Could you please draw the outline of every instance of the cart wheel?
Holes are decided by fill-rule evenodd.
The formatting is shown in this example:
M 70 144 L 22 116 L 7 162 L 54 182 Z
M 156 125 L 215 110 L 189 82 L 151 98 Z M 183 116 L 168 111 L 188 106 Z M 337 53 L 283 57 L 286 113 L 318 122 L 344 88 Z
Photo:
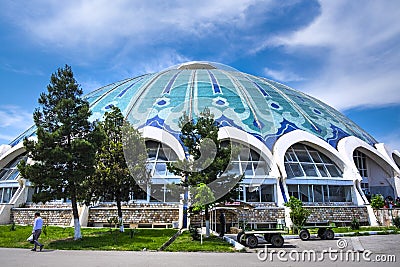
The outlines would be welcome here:
M 266 233 L 265 235 L 264 233 L 264 239 L 269 243 L 271 243 L 271 234 Z
M 325 233 L 326 229 L 323 228 L 319 228 L 318 231 L 318 235 L 317 233 L 318 237 L 320 237 L 321 239 L 325 239 Z
M 329 229 L 326 230 L 324 235 L 326 239 L 330 240 L 334 239 L 335 236 L 333 230 Z
M 254 235 L 249 235 L 246 239 L 246 243 L 248 247 L 253 248 L 257 247 L 258 243 L 258 238 Z
M 243 245 L 245 245 L 245 239 L 244 232 L 242 231 L 238 233 L 237 236 L 237 242 L 238 242 Z
M 309 240 L 310 236 L 310 234 L 308 230 L 304 229 L 300 231 L 299 235 L 300 239 L 304 241 Z
M 283 247 L 284 241 L 283 237 L 279 234 L 273 234 L 271 237 L 271 244 L 275 247 Z

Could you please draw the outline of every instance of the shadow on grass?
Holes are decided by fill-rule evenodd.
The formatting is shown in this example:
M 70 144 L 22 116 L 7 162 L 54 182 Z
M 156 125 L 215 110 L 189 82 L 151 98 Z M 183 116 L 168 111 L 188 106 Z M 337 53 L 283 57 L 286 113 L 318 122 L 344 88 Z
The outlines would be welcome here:
M 133 234 L 129 229 L 126 232 L 122 233 L 117 230 L 109 231 L 110 230 L 89 233 L 79 240 L 75 240 L 71 237 L 52 241 L 48 243 L 48 248 L 66 250 L 136 250 L 136 251 L 145 249 L 150 250 L 157 250 L 172 236 L 176 233 L 176 230 L 170 229 L 154 230 L 156 229 L 143 229 L 135 230 Z

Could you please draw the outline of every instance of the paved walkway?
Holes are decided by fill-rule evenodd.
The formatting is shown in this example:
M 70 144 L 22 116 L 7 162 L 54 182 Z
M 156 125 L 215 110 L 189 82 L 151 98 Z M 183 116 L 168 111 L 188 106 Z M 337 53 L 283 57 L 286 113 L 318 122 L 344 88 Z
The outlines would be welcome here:
M 164 252 L 137 252 L 115 251 L 72 251 L 50 250 L 45 248 L 43 252 L 32 252 L 27 249 L 16 249 L 0 248 L 0 266 L 4 267 L 29 266 L 53 266 L 61 267 L 66 266 L 71 267 L 86 266 L 84 267 L 101 266 L 166 266 L 170 267 L 225 266 L 230 267 L 241 266 L 286 266 L 290 265 L 295 266 L 358 266 L 361 264 L 368 266 L 399 266 L 400 256 L 400 235 L 389 235 L 385 236 L 368 236 L 330 240 L 313 239 L 308 241 L 302 241 L 298 239 L 285 240 L 285 245 L 283 249 L 274 249 L 277 251 L 284 251 L 286 261 L 282 261 L 278 259 L 276 253 L 272 263 L 269 259 L 260 262 L 256 249 L 253 253 L 186 253 L 180 252 L 176 253 Z M 329 259 L 328 255 L 323 256 L 323 261 L 312 261 L 306 260 L 294 261 L 290 259 L 289 254 L 295 255 L 305 250 L 314 250 L 319 257 L 322 250 L 330 248 L 338 250 L 337 244 L 339 240 L 345 240 L 347 246 L 342 250 L 369 250 L 373 253 L 370 256 L 371 262 L 364 262 L 361 257 L 362 264 L 358 261 L 344 261 L 339 258 L 335 260 Z M 383 262 L 377 263 L 376 258 L 377 255 L 394 255 L 396 258 L 396 262 Z M 266 247 L 261 246 L 258 248 L 258 252 Z

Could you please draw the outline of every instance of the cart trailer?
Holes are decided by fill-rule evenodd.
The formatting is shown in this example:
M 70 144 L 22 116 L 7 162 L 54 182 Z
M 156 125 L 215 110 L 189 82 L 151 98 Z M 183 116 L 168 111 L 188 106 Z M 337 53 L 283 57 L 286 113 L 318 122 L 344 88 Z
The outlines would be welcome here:
M 258 246 L 258 240 L 257 236 L 261 236 L 269 243 L 273 245 L 271 246 L 278 247 L 282 247 L 284 243 L 284 238 L 283 240 L 282 234 L 286 234 L 288 233 L 288 229 L 262 229 L 258 230 L 243 230 L 238 233 L 237 237 L 237 241 L 243 245 L 252 248 L 254 248 Z

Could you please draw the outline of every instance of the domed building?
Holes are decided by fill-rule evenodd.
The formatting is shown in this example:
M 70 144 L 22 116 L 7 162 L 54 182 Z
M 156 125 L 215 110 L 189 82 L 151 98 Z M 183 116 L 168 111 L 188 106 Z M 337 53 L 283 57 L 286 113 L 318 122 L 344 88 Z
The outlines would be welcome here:
M 213 227 L 217 227 L 219 211 L 225 209 L 227 223 L 234 227 L 241 220 L 248 222 L 254 228 L 276 224 L 277 219 L 285 219 L 288 223 L 288 211 L 283 204 L 292 196 L 299 198 L 312 213 L 308 222 L 317 223 L 329 221 L 348 225 L 355 217 L 365 224 L 376 224 L 376 217 L 369 205 L 370 195 L 381 194 L 385 197 L 398 198 L 400 191 L 400 154 L 398 150 L 391 151 L 341 113 L 321 101 L 275 81 L 241 72 L 222 64 L 198 61 L 186 63 L 158 72 L 116 82 L 91 92 L 84 97 L 90 104 L 93 120 L 101 120 L 106 112 L 113 106 L 119 107 L 127 119 L 143 133 L 148 151 L 148 162 L 152 177 L 152 183 L 147 190 L 131 195 L 131 201 L 124 206 L 124 222 L 135 227 L 167 227 L 178 222 L 181 226 L 185 225 L 182 198 L 168 190 L 168 184 L 180 183 L 182 178 L 170 173 L 165 166 L 167 162 L 186 158 L 185 149 L 180 140 L 179 119 L 184 112 L 194 119 L 206 108 L 210 110 L 220 127 L 219 136 L 220 140 L 245 145 L 251 153 L 241 154 L 232 161 L 230 173 L 245 174 L 240 184 L 237 203 L 221 203 L 214 207 L 211 220 Z M 67 199 L 41 205 L 31 203 L 34 190 L 29 181 L 22 178 L 16 168 L 17 163 L 26 157 L 22 142 L 24 138 L 35 138 L 35 127 L 31 127 L 10 143 L 0 147 L 0 223 L 24 223 L 31 212 L 40 209 L 52 224 L 69 225 L 72 217 Z M 81 222 L 85 225 L 101 226 L 106 224 L 108 218 L 117 214 L 112 203 L 105 202 L 95 206 L 81 208 Z M 240 207 L 248 204 L 253 208 L 246 211 Z M 192 224 L 197 219 L 192 217 Z

